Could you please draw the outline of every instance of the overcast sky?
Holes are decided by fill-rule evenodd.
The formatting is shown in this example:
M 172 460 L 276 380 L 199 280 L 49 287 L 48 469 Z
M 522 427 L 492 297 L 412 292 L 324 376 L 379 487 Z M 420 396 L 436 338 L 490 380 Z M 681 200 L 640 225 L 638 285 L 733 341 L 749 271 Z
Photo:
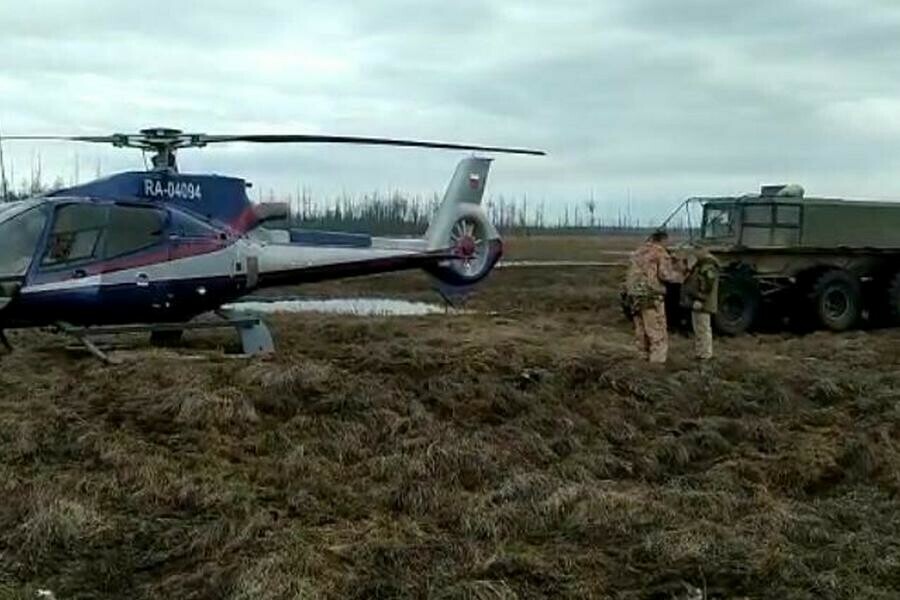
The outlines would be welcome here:
M 5 134 L 76 134 L 121 132 L 162 125 L 209 133 L 320 133 L 391 136 L 547 149 L 548 158 L 499 156 L 488 187 L 493 194 L 527 195 L 557 207 L 583 201 L 592 191 L 608 215 L 630 197 L 633 213 L 653 219 L 687 195 L 750 192 L 762 183 L 797 182 L 816 194 L 900 199 L 900 3 L 895 0 L 795 0 L 736 2 L 723 0 L 487 1 L 381 0 L 349 3 L 272 0 L 34 1 L 0 3 L 0 127 Z M 232 146 L 181 152 L 182 171 L 215 171 L 246 177 L 260 189 L 288 193 L 303 185 L 317 195 L 395 188 L 423 193 L 444 188 L 459 153 L 404 149 Z M 6 144 L 6 162 L 20 181 L 40 151 L 46 177 L 74 178 L 76 153 L 81 177 L 142 165 L 140 152 L 67 144 Z

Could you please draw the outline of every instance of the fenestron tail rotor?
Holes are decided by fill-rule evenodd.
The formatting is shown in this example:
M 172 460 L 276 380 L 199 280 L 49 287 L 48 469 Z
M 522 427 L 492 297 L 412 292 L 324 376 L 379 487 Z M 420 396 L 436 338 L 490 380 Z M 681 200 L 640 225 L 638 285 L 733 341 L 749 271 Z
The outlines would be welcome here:
M 544 151 L 530 149 L 402 139 L 374 137 L 303 134 L 256 134 L 212 135 L 200 133 L 184 133 L 180 130 L 168 128 L 142 129 L 138 134 L 116 134 L 105 136 L 88 136 L 22 135 L 2 136 L 1 140 L 58 141 L 67 141 L 111 144 L 115 147 L 134 148 L 154 152 L 153 165 L 156 170 L 176 170 L 175 151 L 185 148 L 198 148 L 220 143 L 237 143 L 292 144 L 301 143 L 391 146 L 474 151 L 479 152 L 545 156 Z

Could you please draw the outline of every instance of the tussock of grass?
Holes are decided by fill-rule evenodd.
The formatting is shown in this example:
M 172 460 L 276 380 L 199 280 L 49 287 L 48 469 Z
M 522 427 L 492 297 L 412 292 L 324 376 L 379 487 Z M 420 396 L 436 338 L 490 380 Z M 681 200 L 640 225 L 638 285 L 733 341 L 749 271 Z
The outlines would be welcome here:
M 292 416 L 305 404 L 310 404 L 321 398 L 341 375 L 327 362 L 305 360 L 298 364 L 286 366 L 268 363 L 261 363 L 248 370 L 244 377 L 246 385 L 256 388 L 258 403 L 261 410 L 285 416 Z
M 176 422 L 185 424 L 207 426 L 215 426 L 233 424 L 250 424 L 259 422 L 259 417 L 253 404 L 243 394 L 240 390 L 234 389 L 217 390 L 212 392 L 203 390 L 189 389 L 182 392 L 178 390 L 169 401 Z
M 439 591 L 434 597 L 438 600 L 515 600 L 520 597 L 504 579 L 499 580 L 478 580 L 461 582 Z
M 112 529 L 111 523 L 95 508 L 84 503 L 67 498 L 53 496 L 43 492 L 32 492 L 27 499 L 27 503 L 20 507 L 21 512 L 18 516 L 18 523 L 14 530 L 8 532 L 8 538 L 27 561 L 28 569 L 35 570 L 61 556 L 81 554 L 87 545 L 100 539 L 104 533 Z

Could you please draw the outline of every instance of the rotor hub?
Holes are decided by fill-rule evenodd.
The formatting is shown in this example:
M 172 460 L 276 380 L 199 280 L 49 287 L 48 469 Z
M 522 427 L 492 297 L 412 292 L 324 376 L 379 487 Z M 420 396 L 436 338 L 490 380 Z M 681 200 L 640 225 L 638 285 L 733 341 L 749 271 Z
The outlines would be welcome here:
M 180 130 L 171 128 L 147 128 L 139 131 L 139 133 L 149 138 L 170 138 L 178 136 L 184 133 Z
M 467 234 L 459 240 L 457 244 L 457 252 L 463 257 L 470 257 L 475 254 L 477 247 L 475 239 Z

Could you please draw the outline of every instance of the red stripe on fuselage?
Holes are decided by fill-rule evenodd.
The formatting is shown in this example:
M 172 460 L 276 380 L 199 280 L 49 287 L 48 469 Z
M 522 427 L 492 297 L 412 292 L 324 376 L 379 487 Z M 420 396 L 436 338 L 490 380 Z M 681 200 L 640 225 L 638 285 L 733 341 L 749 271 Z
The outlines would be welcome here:
M 211 239 L 207 240 L 180 241 L 173 246 L 169 245 L 144 251 L 138 253 L 80 267 L 78 265 L 58 271 L 39 273 L 36 283 L 49 283 L 75 279 L 72 275 L 73 269 L 80 269 L 87 276 L 93 276 L 169 262 L 174 260 L 209 254 L 225 248 L 234 243 L 224 240 Z
M 258 219 L 252 204 L 244 209 L 241 213 L 231 224 L 231 225 L 236 231 L 241 234 L 245 233 L 256 226 Z

